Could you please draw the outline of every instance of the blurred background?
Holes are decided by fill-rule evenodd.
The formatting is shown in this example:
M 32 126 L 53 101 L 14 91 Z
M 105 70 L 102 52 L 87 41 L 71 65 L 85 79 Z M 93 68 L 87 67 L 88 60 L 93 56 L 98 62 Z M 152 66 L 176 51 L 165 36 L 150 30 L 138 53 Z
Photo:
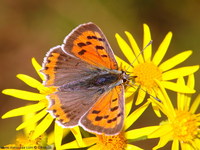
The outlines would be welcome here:
M 188 65 L 195 65 L 200 63 L 200 1 L 196 0 L 178 0 L 174 1 L 162 0 L 126 0 L 122 1 L 118 0 L 61 0 L 57 1 L 51 0 L 0 0 L 0 57 L 1 70 L 0 77 L 0 90 L 11 88 L 21 89 L 29 91 L 35 91 L 16 78 L 16 74 L 21 73 L 29 75 L 37 79 L 39 79 L 31 64 L 31 58 L 35 57 L 40 64 L 41 64 L 46 53 L 51 47 L 61 44 L 65 36 L 74 28 L 80 24 L 88 22 L 94 22 L 102 29 L 116 54 L 121 55 L 120 51 L 115 38 L 115 33 L 118 33 L 125 38 L 124 31 L 130 31 L 137 41 L 140 47 L 142 47 L 143 29 L 143 23 L 147 23 L 150 27 L 153 41 L 153 50 L 155 51 L 164 37 L 169 31 L 173 31 L 173 38 L 165 59 L 169 58 L 182 51 L 192 49 L 194 54 L 179 66 Z M 14 140 L 17 133 L 15 129 L 21 122 L 21 116 L 7 119 L 0 119 L 0 147 L 10 143 Z M 1 94 L 0 97 L 0 116 L 12 109 L 23 106 L 28 102 Z M 142 117 L 134 124 L 134 128 L 143 127 L 149 125 L 157 125 L 159 121 L 150 108 L 146 111 L 146 115 Z M 145 149 L 149 149 L 158 142 L 156 140 L 150 140 L 132 143 Z M 196 74 L 196 87 L 198 94 L 200 90 L 200 75 L 198 71 Z M 150 116 L 156 119 L 149 120 Z M 194 94 L 193 99 L 198 95 Z M 175 101 L 175 95 L 172 95 Z

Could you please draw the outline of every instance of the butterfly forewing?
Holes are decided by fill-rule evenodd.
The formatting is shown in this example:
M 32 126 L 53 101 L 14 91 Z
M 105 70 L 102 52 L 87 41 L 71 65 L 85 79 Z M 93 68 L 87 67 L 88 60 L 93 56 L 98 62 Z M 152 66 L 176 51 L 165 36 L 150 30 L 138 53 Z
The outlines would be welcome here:
M 67 83 L 79 80 L 81 78 L 83 79 L 92 77 L 94 73 L 98 72 L 97 68 L 77 58 L 66 53 L 62 50 L 60 46 L 57 46 L 53 48 L 48 52 L 43 64 L 43 69 L 40 71 L 45 74 L 46 78 L 45 82 L 43 83 L 47 86 L 61 86 Z
M 106 38 L 103 33 L 95 24 L 91 23 L 87 23 L 79 26 L 72 31 L 65 39 L 64 41 L 64 45 L 62 47 L 66 52 L 76 56 L 77 57 L 89 63 L 90 64 L 100 67 L 105 67 L 111 69 L 118 69 L 118 66 L 113 53 L 109 44 Z

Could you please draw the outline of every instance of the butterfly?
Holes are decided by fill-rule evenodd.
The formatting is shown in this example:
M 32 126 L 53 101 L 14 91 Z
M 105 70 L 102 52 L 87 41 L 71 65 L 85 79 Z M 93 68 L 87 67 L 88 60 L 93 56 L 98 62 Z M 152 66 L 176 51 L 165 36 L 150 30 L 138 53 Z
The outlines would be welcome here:
M 48 87 L 52 87 L 57 88 L 55 92 L 48 95 L 49 105 L 48 111 L 55 117 L 57 122 L 65 128 L 70 128 L 79 125 L 85 130 L 97 134 L 116 135 L 122 130 L 124 121 L 124 108 L 125 104 L 124 93 L 124 83 L 127 82 L 129 77 L 125 71 L 120 70 L 112 50 L 105 36 L 99 27 L 93 23 L 82 24 L 77 27 L 68 35 L 64 38 L 64 44 L 51 48 L 44 59 L 41 72 L 45 75 L 46 79 L 43 84 Z

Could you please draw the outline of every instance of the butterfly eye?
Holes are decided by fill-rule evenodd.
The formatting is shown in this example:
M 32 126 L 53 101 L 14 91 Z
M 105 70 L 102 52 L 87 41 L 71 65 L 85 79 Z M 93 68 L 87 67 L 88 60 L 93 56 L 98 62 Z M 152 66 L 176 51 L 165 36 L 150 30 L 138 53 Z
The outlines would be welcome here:
M 123 79 L 123 83 L 127 82 L 127 79 Z

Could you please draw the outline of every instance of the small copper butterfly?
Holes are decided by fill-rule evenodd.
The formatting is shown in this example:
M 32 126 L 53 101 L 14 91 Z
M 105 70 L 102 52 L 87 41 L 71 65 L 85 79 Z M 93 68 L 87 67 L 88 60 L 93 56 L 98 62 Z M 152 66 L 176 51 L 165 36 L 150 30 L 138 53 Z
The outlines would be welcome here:
M 56 88 L 56 92 L 48 95 L 47 97 L 50 103 L 48 110 L 56 119 L 59 124 L 66 128 L 74 127 L 78 125 L 82 127 L 87 131 L 99 134 L 114 135 L 119 133 L 123 127 L 124 119 L 124 83 L 128 80 L 128 76 L 125 72 L 120 70 L 119 68 L 112 50 L 106 38 L 101 30 L 93 23 L 88 23 L 77 26 L 64 40 L 64 44 L 51 48 L 44 59 L 42 73 L 45 73 L 46 78 L 44 85 L 48 87 L 52 86 Z

